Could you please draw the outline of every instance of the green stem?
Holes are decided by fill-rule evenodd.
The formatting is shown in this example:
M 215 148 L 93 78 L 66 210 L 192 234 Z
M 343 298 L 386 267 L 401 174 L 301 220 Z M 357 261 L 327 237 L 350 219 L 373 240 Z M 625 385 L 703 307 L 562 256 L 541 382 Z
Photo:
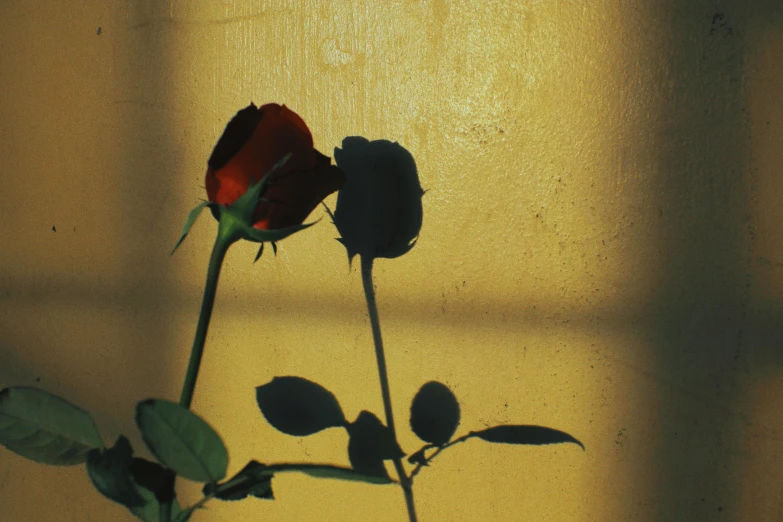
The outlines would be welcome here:
M 212 250 L 208 267 L 206 283 L 200 312 L 193 344 L 180 398 L 179 404 L 189 409 L 191 405 L 203 354 L 208 328 L 210 321 L 222 264 L 229 247 L 241 237 L 235 218 L 224 212 L 219 223 L 217 236 Z M 171 503 L 161 503 L 159 513 L 159 522 L 169 522 L 171 515 Z
M 378 313 L 372 276 L 373 258 L 361 256 L 361 271 L 368 312 L 370 319 L 383 400 L 387 426 L 396 442 L 396 434 L 385 358 L 382 340 Z M 409 521 L 417 522 L 411 479 L 406 473 L 400 457 L 396 457 L 393 461 L 405 498 Z
M 170 522 L 171 515 L 171 511 L 172 503 L 170 502 L 161 502 L 159 505 L 159 522 Z
M 230 245 L 238 239 L 232 219 L 221 219 L 216 240 L 214 244 L 209 263 L 205 288 L 194 340 L 179 403 L 186 408 L 190 408 L 192 401 L 205 344 L 207 333 L 214 303 L 219 276 L 225 255 Z

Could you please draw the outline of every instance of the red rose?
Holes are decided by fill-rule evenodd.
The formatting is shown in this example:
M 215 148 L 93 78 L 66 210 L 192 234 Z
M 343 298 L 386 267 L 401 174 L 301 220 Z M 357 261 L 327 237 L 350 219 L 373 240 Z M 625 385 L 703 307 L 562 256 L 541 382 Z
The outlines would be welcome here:
M 253 227 L 263 230 L 273 230 L 299 225 L 325 197 L 341 188 L 345 181 L 344 173 L 331 163 L 331 159 L 314 149 L 312 135 L 303 120 L 287 107 L 269 103 L 258 108 L 252 104 L 239 111 L 228 124 L 209 158 L 206 176 L 206 187 L 209 201 L 228 208 L 247 191 L 251 184 L 260 181 L 286 154 L 291 154 L 290 159 L 270 176 L 269 183 L 261 194 L 252 219 Z M 211 207 L 217 218 L 216 209 Z

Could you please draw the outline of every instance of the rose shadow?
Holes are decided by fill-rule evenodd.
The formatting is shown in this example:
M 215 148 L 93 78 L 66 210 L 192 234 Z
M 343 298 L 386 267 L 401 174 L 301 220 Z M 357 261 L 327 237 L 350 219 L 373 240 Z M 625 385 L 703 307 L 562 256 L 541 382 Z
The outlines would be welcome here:
M 386 140 L 370 141 L 363 137 L 351 136 L 343 139 L 342 148 L 334 148 L 335 163 L 345 174 L 347 181 L 339 193 L 333 219 L 342 237 L 338 239 L 347 249 L 350 262 L 356 254 L 366 259 L 398 257 L 410 251 L 417 241 L 422 224 L 423 214 L 421 198 L 423 194 L 415 162 L 410 152 L 397 143 Z

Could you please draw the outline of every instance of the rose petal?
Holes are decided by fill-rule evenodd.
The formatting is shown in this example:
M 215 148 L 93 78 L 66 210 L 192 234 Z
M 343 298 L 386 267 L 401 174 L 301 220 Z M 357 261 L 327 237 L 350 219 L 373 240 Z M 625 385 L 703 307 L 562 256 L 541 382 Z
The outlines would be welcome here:
M 345 177 L 340 169 L 332 165 L 330 159 L 314 149 L 312 135 L 301 117 L 286 107 L 272 103 L 257 108 L 252 104 L 238 112 L 229 123 L 209 159 L 205 182 L 209 200 L 228 207 L 238 200 L 248 189 L 251 183 L 256 182 L 269 172 L 281 158 L 290 153 L 291 157 L 285 165 L 271 176 L 270 184 L 263 194 L 254 214 L 254 227 L 261 229 L 277 229 L 301 224 L 323 198 L 340 188 L 345 183 Z
M 317 159 L 317 164 L 311 169 L 289 173 L 276 178 L 274 183 L 262 194 L 263 201 L 259 204 L 255 215 L 256 221 L 254 227 L 264 229 L 278 229 L 302 223 L 321 201 L 330 194 L 340 189 L 345 182 L 345 177 L 341 170 L 335 166 L 331 165 L 330 159 L 314 149 Z
M 252 102 L 249 106 L 237 112 L 237 113 L 227 125 L 223 133 L 215 146 L 211 155 L 208 161 L 208 167 L 215 171 L 219 170 L 224 166 L 238 153 L 251 137 L 263 114 L 263 109 L 258 109 Z

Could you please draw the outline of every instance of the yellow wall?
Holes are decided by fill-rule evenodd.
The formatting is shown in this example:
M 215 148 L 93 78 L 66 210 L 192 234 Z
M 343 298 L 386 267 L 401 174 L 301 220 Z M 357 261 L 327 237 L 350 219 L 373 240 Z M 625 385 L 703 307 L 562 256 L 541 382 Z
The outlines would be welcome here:
M 107 443 L 123 432 L 141 449 L 132 420 L 133 405 L 146 397 L 177 397 L 191 342 L 215 223 L 204 217 L 175 256 L 167 257 L 186 213 L 201 198 L 206 159 L 229 117 L 250 101 L 285 103 L 303 116 L 327 155 L 348 135 L 397 141 L 414 154 L 424 189 L 424 224 L 418 245 L 402 259 L 378 262 L 376 280 L 401 444 L 410 451 L 418 447 L 405 422 L 408 404 L 420 384 L 435 378 L 451 385 L 462 403 L 462 430 L 513 422 L 553 426 L 575 435 L 588 447 L 511 448 L 470 442 L 446 453 L 417 478 L 415 493 L 421 520 L 673 521 L 770 521 L 783 519 L 783 43 L 783 11 L 778 0 L 730 1 L 350 1 L 130 2 L 0 2 L 0 385 L 39 385 L 93 411 Z M 335 430 L 299 440 L 273 431 L 256 410 L 253 388 L 276 375 L 301 375 L 323 384 L 338 396 L 349 419 L 365 408 L 382 412 L 359 274 L 349 268 L 333 227 L 325 220 L 252 266 L 253 245 L 232 247 L 221 284 L 194 408 L 220 430 L 230 450 L 232 473 L 250 459 L 346 462 L 344 433 Z M 405 520 L 400 490 L 289 476 L 275 479 L 276 501 L 212 505 L 193 520 Z M 3 520 L 131 520 L 126 511 L 93 492 L 83 468 L 63 469 L 34 465 L 0 449 L 0 502 Z M 193 501 L 198 490 L 183 483 L 180 496 Z

